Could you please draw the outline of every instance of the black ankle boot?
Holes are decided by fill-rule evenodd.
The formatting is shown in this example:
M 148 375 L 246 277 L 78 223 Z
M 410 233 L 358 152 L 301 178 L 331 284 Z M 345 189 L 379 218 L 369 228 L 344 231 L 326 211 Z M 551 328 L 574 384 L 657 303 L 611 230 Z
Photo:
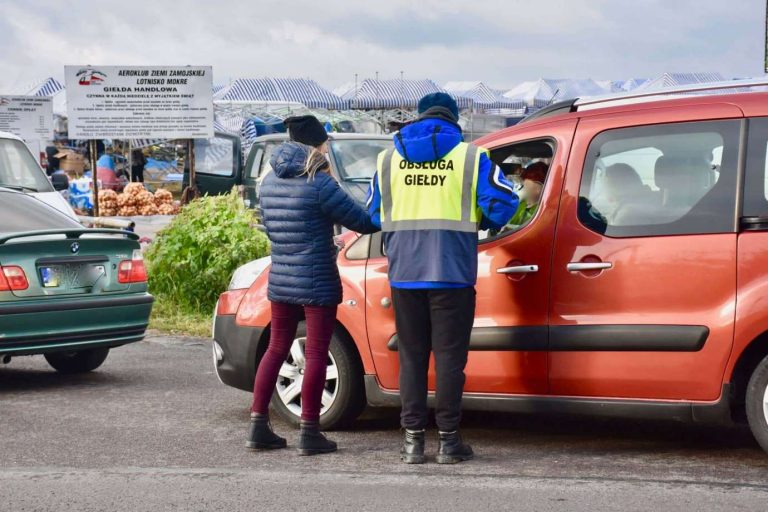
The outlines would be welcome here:
M 474 454 L 472 449 L 468 444 L 464 444 L 458 430 L 451 432 L 439 432 L 439 445 L 438 454 L 436 458 L 437 463 L 442 464 L 453 464 L 472 459 Z
M 300 432 L 298 446 L 298 451 L 299 455 L 307 456 L 335 452 L 337 449 L 337 444 L 324 436 L 319 429 L 319 422 L 315 421 L 311 422 L 302 420 L 300 424 Z
M 286 448 L 287 444 L 285 439 L 275 434 L 272 430 L 269 420 L 268 414 L 251 413 L 251 418 L 249 434 L 246 446 L 251 449 L 275 449 Z
M 407 464 L 423 464 L 426 459 L 424 454 L 425 448 L 425 430 L 413 430 L 405 429 L 403 445 L 400 452 L 401 460 Z

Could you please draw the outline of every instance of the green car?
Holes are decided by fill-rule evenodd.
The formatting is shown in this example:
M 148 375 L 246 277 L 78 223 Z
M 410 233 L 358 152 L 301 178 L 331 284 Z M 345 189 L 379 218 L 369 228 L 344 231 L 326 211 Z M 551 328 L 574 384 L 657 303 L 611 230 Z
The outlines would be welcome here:
M 143 339 L 148 324 L 153 298 L 147 291 L 147 276 L 141 254 L 137 235 L 125 231 L 85 228 L 74 220 L 33 197 L 13 190 L 0 188 L 0 360 L 7 364 L 14 356 L 43 354 L 50 365 L 60 372 L 77 373 L 94 370 L 104 362 L 111 348 Z

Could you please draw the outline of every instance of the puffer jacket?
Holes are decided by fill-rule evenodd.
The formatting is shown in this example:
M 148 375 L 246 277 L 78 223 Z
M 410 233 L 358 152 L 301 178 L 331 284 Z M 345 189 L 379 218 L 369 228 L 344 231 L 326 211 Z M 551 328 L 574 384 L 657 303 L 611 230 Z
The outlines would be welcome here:
M 287 142 L 278 147 L 274 152 L 270 161 L 273 171 L 265 177 L 261 186 L 260 203 L 263 219 L 271 245 L 272 264 L 269 277 L 268 296 L 270 301 L 301 305 L 330 306 L 339 304 L 342 299 L 342 289 L 336 261 L 337 249 L 333 242 L 334 224 L 339 224 L 353 231 L 371 233 L 378 231 L 366 211 L 342 190 L 334 178 L 323 172 L 318 172 L 313 180 L 308 180 L 307 176 L 301 176 L 311 148 L 295 142 Z

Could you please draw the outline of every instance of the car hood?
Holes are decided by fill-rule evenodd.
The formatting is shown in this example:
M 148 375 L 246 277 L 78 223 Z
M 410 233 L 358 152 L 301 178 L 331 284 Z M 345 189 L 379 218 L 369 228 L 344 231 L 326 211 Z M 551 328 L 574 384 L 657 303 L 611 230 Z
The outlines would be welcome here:
M 32 196 L 70 217 L 76 220 L 78 220 L 75 212 L 63 196 L 59 192 L 54 191 L 50 192 L 44 192 L 28 193 Z

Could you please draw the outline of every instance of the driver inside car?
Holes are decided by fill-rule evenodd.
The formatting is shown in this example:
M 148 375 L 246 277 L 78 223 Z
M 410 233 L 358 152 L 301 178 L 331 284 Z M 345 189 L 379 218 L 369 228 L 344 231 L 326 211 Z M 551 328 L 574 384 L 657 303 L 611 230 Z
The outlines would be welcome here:
M 517 229 L 526 224 L 532 219 L 536 212 L 540 201 L 548 168 L 546 163 L 540 161 L 529 164 L 522 173 L 522 190 L 518 193 L 521 199 L 515 214 L 503 230 Z

